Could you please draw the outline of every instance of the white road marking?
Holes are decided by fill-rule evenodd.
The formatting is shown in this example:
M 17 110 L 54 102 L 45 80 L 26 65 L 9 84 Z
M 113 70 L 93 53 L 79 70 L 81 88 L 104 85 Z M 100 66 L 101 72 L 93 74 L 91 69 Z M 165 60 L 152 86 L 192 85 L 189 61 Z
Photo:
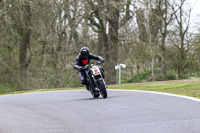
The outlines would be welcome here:
M 148 93 L 155 94 L 164 95 L 176 97 L 183 98 L 195 101 L 200 102 L 200 99 L 195 98 L 187 96 L 179 95 L 168 93 L 161 92 L 149 91 L 135 90 L 128 90 L 114 89 L 109 89 L 107 90 L 118 91 L 128 91 L 137 92 Z

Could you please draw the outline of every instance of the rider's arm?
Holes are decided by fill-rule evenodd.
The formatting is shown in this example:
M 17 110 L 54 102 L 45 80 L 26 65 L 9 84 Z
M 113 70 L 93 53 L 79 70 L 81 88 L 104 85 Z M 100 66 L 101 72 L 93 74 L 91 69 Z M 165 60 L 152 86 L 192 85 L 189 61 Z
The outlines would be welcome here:
M 103 62 L 104 62 L 104 60 L 101 56 L 97 56 L 93 54 L 90 54 L 90 58 L 96 60 Z
M 74 69 L 75 69 L 79 70 L 81 66 L 79 64 L 79 56 L 77 56 L 75 60 Z

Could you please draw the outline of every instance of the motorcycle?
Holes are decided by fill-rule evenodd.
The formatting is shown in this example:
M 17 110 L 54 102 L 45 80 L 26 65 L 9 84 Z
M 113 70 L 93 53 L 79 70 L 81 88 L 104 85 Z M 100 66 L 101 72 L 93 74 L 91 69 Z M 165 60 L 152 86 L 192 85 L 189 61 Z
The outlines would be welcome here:
M 103 77 L 104 77 L 103 70 L 102 71 L 98 64 L 102 63 L 98 61 L 97 62 L 96 66 L 95 64 L 89 65 L 89 64 L 85 66 L 86 75 L 86 79 L 89 85 L 89 90 L 91 93 L 93 97 L 93 98 L 97 98 L 101 95 L 103 98 L 107 98 L 107 91 L 106 89 L 107 87 Z

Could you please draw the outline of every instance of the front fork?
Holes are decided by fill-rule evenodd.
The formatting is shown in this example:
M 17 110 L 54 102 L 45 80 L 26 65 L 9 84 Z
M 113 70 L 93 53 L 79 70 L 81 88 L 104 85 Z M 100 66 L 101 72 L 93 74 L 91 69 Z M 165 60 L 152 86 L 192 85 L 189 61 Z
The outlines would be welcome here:
M 101 74 L 99 79 L 96 79 L 94 75 L 93 74 L 90 78 L 89 73 L 89 69 L 87 72 L 86 70 L 87 80 L 89 84 L 89 88 L 91 92 L 92 90 L 97 91 L 95 90 L 94 90 L 97 86 L 99 89 L 99 86 L 97 82 L 97 81 L 102 80 L 105 86 L 106 89 L 107 87 L 102 75 Z
M 107 88 L 108 88 L 104 80 L 105 79 L 102 79 L 106 89 Z
M 107 87 L 102 75 L 101 74 L 99 79 L 95 79 L 94 75 L 92 76 L 96 86 L 99 88 L 98 85 L 99 87 L 98 82 L 98 81 L 102 80 L 105 86 L 105 88 L 109 88 Z

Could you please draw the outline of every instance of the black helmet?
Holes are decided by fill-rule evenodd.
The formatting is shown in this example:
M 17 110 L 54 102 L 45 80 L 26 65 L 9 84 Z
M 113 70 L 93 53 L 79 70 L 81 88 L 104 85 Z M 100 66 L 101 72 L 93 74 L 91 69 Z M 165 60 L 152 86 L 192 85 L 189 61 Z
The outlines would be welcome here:
M 87 47 L 82 47 L 80 51 L 81 56 L 86 57 L 89 55 L 89 48 Z

